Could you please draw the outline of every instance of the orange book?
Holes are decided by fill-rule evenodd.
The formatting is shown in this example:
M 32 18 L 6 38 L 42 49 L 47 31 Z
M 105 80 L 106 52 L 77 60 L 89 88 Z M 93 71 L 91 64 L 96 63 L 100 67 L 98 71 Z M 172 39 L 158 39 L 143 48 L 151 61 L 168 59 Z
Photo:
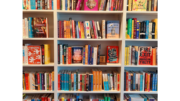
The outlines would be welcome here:
M 72 55 L 71 57 L 72 53 L 71 55 L 72 51 L 71 53 L 71 47 L 68 47 L 68 64 L 69 64 L 73 63 L 71 61 L 72 59 Z
M 148 74 L 148 89 L 146 90 L 150 91 L 150 74 Z
M 99 79 L 100 77 L 99 82 L 99 89 L 101 92 L 102 88 L 102 71 L 99 71 Z
M 93 75 L 93 91 L 96 91 L 96 73 L 93 69 L 92 71 Z
M 51 90 L 51 73 L 49 73 L 49 90 Z
M 60 10 L 60 0 L 57 0 L 57 9 Z
M 25 84 L 26 90 L 29 90 L 29 73 L 25 73 Z
M 64 64 L 64 55 L 62 55 L 62 64 Z
M 120 91 L 120 75 L 121 74 L 117 73 L 117 90 Z
M 99 72 L 100 71 L 96 70 L 96 76 L 97 74 L 96 83 L 96 89 L 99 90 Z
M 81 38 L 85 38 L 84 31 L 84 26 L 82 22 L 80 23 L 81 25 Z
M 67 38 L 66 29 L 66 22 L 68 21 L 64 20 L 64 38 Z
M 37 73 L 37 77 L 38 85 L 38 90 L 40 90 L 40 77 L 39 73 Z
M 156 62 L 156 48 L 152 48 L 152 65 L 157 65 Z
M 88 45 L 85 45 L 85 65 L 89 64 L 88 63 Z

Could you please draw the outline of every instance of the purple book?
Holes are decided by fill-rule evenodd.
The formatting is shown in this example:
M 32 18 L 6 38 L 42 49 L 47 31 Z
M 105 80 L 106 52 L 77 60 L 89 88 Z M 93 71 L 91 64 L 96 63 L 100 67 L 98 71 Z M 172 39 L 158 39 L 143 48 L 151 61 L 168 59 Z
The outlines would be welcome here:
M 45 90 L 45 85 L 44 81 L 45 83 L 44 78 L 44 73 L 41 73 L 41 76 L 42 80 L 41 78 L 42 82 L 41 80 L 42 84 L 42 90 Z

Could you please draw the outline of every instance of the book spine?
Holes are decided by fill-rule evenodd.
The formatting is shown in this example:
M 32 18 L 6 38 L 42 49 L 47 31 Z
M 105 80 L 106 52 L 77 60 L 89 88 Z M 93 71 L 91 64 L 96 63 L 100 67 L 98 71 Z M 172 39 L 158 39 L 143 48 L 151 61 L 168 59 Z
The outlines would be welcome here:
M 91 48 L 89 44 L 88 46 L 88 65 L 90 65 L 90 55 L 91 49 L 90 51 Z
M 60 1 L 62 0 L 57 0 L 57 9 L 60 10 Z
M 93 66 L 93 61 L 94 51 L 94 47 L 92 47 L 91 54 L 92 52 L 91 57 L 91 63 Z
M 62 38 L 64 38 L 64 21 L 61 21 L 61 25 L 62 29 L 61 31 L 62 35 Z
M 154 11 L 158 10 L 157 9 L 157 0 L 154 0 Z
M 71 77 L 71 72 L 70 71 L 68 77 L 69 75 L 69 81 L 68 79 L 69 85 L 69 89 L 67 90 L 71 91 L 72 80 Z
M 85 65 L 89 64 L 88 63 L 88 45 L 85 45 Z
M 77 75 L 79 75 L 77 71 L 76 74 L 76 91 L 80 91 L 77 89 L 79 88 L 78 83 L 79 85 L 79 76 Z
M 105 20 L 102 20 L 102 38 L 105 39 L 106 38 L 105 31 L 106 30 L 105 27 Z
M 152 22 L 149 22 L 149 32 L 148 39 L 152 39 Z
M 80 91 L 82 91 L 82 74 L 80 74 Z
M 133 91 L 137 90 L 136 89 L 136 73 L 133 73 Z
M 81 88 L 83 92 L 84 90 L 84 75 L 82 75 L 82 85 Z
M 58 38 L 60 38 L 60 21 L 58 21 Z
M 94 51 L 93 60 L 93 65 L 97 65 L 97 47 L 94 47 Z
M 147 83 L 148 79 L 146 78 L 148 78 L 148 74 L 146 72 L 145 74 L 145 85 L 144 90 L 147 91 Z
M 33 25 L 32 17 L 29 17 L 29 21 L 28 26 L 29 28 L 28 29 L 29 35 L 28 36 L 29 38 L 33 38 L 33 33 L 32 29 Z
M 90 21 L 90 30 L 91 38 L 94 39 L 95 37 L 93 27 L 92 21 Z
M 71 81 L 72 79 L 71 86 L 71 91 L 75 90 L 74 89 L 74 73 L 71 73 Z
M 64 38 L 68 38 L 67 35 L 67 28 L 66 30 L 67 26 L 67 21 L 64 20 Z
M 76 22 L 76 33 L 78 39 L 79 37 L 79 32 L 78 21 L 74 21 Z
M 83 30 L 84 33 L 84 37 L 87 38 L 86 27 L 86 21 L 83 21 L 82 24 L 84 31 Z
M 151 11 L 154 11 L 154 1 L 156 0 L 152 0 L 151 3 Z
M 82 0 L 78 0 L 76 7 L 76 10 L 80 10 L 80 7 Z
M 143 87 L 142 89 L 143 85 L 142 87 L 143 83 L 143 75 L 141 73 L 140 78 L 140 91 L 143 91 Z
M 73 34 L 72 23 L 72 19 L 70 17 L 69 21 L 70 19 L 69 23 L 70 21 L 70 37 L 68 38 L 73 38 Z
M 134 35 L 134 20 L 132 20 L 132 32 L 131 39 L 133 39 Z
M 129 74 L 130 73 L 126 72 L 126 91 L 129 91 L 129 85 L 128 87 L 129 79 Z
M 44 73 L 41 73 L 42 80 L 41 78 L 42 82 L 42 90 L 45 90 L 45 85 L 44 81 L 45 83 L 44 77 Z
M 85 27 L 86 31 L 86 38 L 89 39 L 91 38 L 90 33 L 90 22 L 89 21 L 85 21 L 86 29 Z
M 92 22 L 92 23 L 94 31 L 94 35 L 95 39 L 97 39 L 97 35 L 95 27 L 95 23 L 93 19 Z
M 81 34 L 81 30 L 80 23 L 78 20 L 78 24 L 79 34 L 79 38 L 82 38 Z
M 80 74 L 78 74 L 78 91 L 80 91 Z
M 83 65 L 85 65 L 85 48 L 83 48 Z
M 60 74 L 58 74 L 58 90 L 62 90 L 60 88 L 61 84 L 60 86 L 60 79 L 61 81 L 60 77 L 61 79 Z
M 72 21 L 72 29 L 73 33 L 72 31 L 73 35 L 73 38 L 77 38 L 74 36 L 76 36 L 75 33 L 76 35 L 75 30 L 75 24 L 73 19 Z
M 136 30 L 136 39 L 139 39 L 139 21 L 137 21 Z
M 69 64 L 73 63 L 71 62 L 72 58 L 71 54 L 72 52 L 71 51 L 71 47 L 68 47 L 68 64 Z
M 136 36 L 137 32 L 136 34 L 137 30 L 137 18 L 133 18 L 134 22 L 134 30 L 133 35 L 133 39 L 136 39 Z
M 74 91 L 76 91 L 76 81 L 77 83 L 76 78 L 76 73 L 74 73 Z
M 101 39 L 102 36 L 101 35 L 99 23 L 97 20 L 97 25 L 95 26 L 97 26 L 98 38 L 99 39 Z
M 61 43 L 60 46 L 60 64 L 63 64 L 63 47 Z
M 92 51 L 93 47 L 90 47 L 90 54 L 89 58 L 90 58 L 89 64 L 93 65 L 92 64 Z
M 68 58 L 69 58 L 68 53 L 69 49 L 68 51 L 68 47 L 66 47 L 66 63 L 67 65 L 69 63 Z
M 40 81 L 40 90 L 42 90 L 42 75 L 41 74 L 43 73 L 39 73 Z
M 152 39 L 155 39 L 155 22 L 152 22 Z
M 132 18 L 128 19 L 128 29 L 127 34 L 128 32 L 127 39 L 131 39 L 132 31 L 132 25 L 131 27 L 132 23 L 132 19 L 130 19 Z
M 60 44 L 58 44 L 58 64 L 60 64 Z
M 144 38 L 148 39 L 149 35 L 149 22 L 150 21 L 146 20 L 146 31 L 145 35 L 146 37 Z
M 44 52 L 45 54 L 44 49 L 44 45 L 41 45 L 41 53 L 42 59 L 41 57 L 42 61 L 42 64 L 45 64 L 45 56 Z
M 139 88 L 137 87 L 139 87 L 138 84 L 138 73 L 136 73 L 136 90 L 137 92 Z

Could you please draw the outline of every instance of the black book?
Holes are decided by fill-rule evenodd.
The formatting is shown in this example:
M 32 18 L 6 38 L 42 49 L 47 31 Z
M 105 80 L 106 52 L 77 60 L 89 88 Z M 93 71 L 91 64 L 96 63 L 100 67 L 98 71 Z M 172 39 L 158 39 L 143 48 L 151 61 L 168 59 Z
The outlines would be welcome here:
M 131 73 L 131 85 L 130 88 L 131 86 L 130 90 L 133 91 L 133 73 Z
M 86 91 L 89 91 L 89 75 L 90 74 L 86 73 Z
M 38 90 L 38 84 L 37 73 L 35 73 L 35 90 Z
M 97 65 L 101 64 L 100 63 L 100 53 L 101 45 L 98 45 L 97 49 L 98 47 L 97 52 Z
M 60 64 L 60 44 L 58 44 L 58 64 Z
M 124 91 L 126 91 L 126 72 L 124 72 Z
M 139 32 L 140 36 L 140 39 L 143 39 L 143 34 L 146 34 L 142 32 L 144 32 L 143 29 L 144 31 L 143 26 L 143 22 L 140 22 L 140 34 Z
M 152 39 L 155 39 L 155 22 L 152 22 Z
M 42 64 L 45 64 L 44 51 L 44 45 L 41 45 L 41 52 L 42 60 Z
M 89 89 L 87 90 L 91 91 L 91 79 L 92 79 L 90 74 L 89 76 Z
M 143 22 L 143 29 L 144 33 L 143 31 L 144 35 L 143 33 L 143 39 L 145 39 L 146 35 L 145 37 L 146 29 L 146 22 Z

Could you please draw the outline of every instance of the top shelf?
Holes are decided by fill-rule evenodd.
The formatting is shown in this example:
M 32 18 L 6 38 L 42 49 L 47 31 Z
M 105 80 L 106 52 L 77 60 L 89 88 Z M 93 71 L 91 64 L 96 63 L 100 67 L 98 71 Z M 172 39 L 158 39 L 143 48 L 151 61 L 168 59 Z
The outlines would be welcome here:
M 158 11 L 126 11 L 127 14 L 154 14 L 154 15 L 158 14 Z

